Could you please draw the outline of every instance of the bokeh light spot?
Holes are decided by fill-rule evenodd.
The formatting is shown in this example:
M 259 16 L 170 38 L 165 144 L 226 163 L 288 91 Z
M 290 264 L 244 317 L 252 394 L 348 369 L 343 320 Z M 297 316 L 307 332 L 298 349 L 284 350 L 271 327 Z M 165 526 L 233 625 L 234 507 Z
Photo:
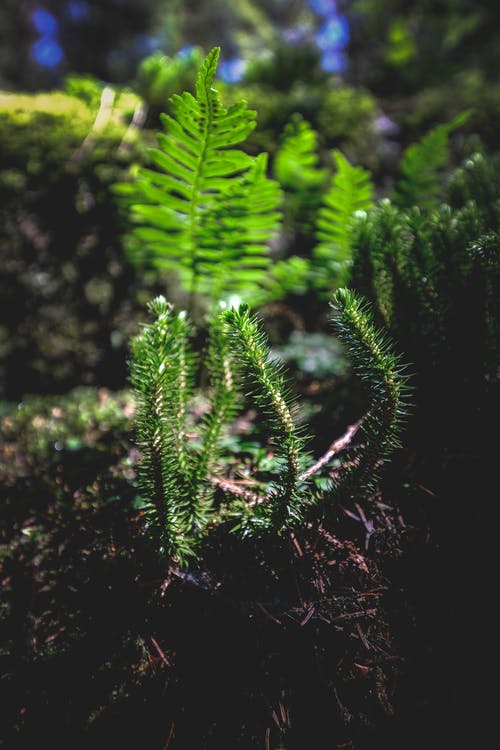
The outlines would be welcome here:
M 177 52 L 177 56 L 182 59 L 188 58 L 192 53 L 195 48 L 194 45 L 189 44 L 184 46 Z
M 40 66 L 52 68 L 57 66 L 61 61 L 63 57 L 63 52 L 61 46 L 53 39 L 49 37 L 43 37 L 33 44 L 32 50 L 33 56 L 35 60 Z
M 320 15 L 329 16 L 336 12 L 336 4 L 335 0 L 308 0 L 308 5 L 311 10 L 316 13 Z
M 342 73 L 347 69 L 348 63 L 346 55 L 340 51 L 331 49 L 324 52 L 321 58 L 321 66 L 326 72 L 333 73 Z
M 236 58 L 224 61 L 220 63 L 218 71 L 220 78 L 226 82 L 231 83 L 239 82 L 242 78 L 246 67 L 245 62 L 240 58 Z
M 347 19 L 343 16 L 338 15 L 331 18 L 321 27 L 317 35 L 316 40 L 319 48 L 326 51 L 331 48 L 342 48 L 346 46 L 350 38 L 349 25 Z
M 73 21 L 79 21 L 83 20 L 88 17 L 89 13 L 89 8 L 88 3 L 83 0 L 74 0 L 67 4 L 67 10 L 68 14 Z
M 47 36 L 53 35 L 57 30 L 58 26 L 58 22 L 54 15 L 42 8 L 36 8 L 32 14 L 32 21 L 35 28 L 40 34 Z

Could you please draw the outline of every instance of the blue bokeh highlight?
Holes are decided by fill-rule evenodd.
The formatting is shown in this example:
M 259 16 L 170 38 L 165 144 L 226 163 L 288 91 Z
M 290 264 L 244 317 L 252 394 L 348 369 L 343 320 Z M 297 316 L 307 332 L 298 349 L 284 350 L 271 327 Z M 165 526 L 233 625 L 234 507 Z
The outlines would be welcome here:
M 88 3 L 83 0 L 73 0 L 67 3 L 67 12 L 69 16 L 73 21 L 77 22 L 85 20 L 90 14 L 90 9 Z
M 221 79 L 228 83 L 238 83 L 243 77 L 245 69 L 245 62 L 240 58 L 235 58 L 233 59 L 224 61 L 219 64 L 218 74 Z
M 32 21 L 35 28 L 42 36 L 47 36 L 52 37 L 57 32 L 58 26 L 58 22 L 54 15 L 42 8 L 36 8 L 32 14 Z
M 337 3 L 333 0 L 307 0 L 308 7 L 317 15 L 323 18 L 323 22 L 316 34 L 315 41 L 322 53 L 321 58 L 321 66 L 327 73 L 342 74 L 348 67 L 348 59 L 345 51 L 350 39 L 350 29 L 348 20 L 345 15 L 337 12 Z
M 32 53 L 34 58 L 38 65 L 49 68 L 55 68 L 62 60 L 64 55 L 61 47 L 57 41 L 51 37 L 47 36 L 43 36 L 32 46 Z
M 328 19 L 324 25 L 320 29 L 316 37 L 316 41 L 319 47 L 324 51 L 335 49 L 342 49 L 348 44 L 350 36 L 349 25 L 347 20 L 344 16 L 338 15 Z
M 42 7 L 38 7 L 31 13 L 31 18 L 34 28 L 40 35 L 38 39 L 32 46 L 31 52 L 34 60 L 39 66 L 49 68 L 55 68 L 60 64 L 64 56 L 63 50 L 56 37 L 59 29 L 59 22 L 54 15 Z
M 337 9 L 335 0 L 308 0 L 308 5 L 311 10 L 315 13 L 319 15 L 328 16 L 335 14 Z
M 348 66 L 348 62 L 346 54 L 339 50 L 331 49 L 323 52 L 321 59 L 321 67 L 327 72 L 339 74 L 345 72 Z
M 181 58 L 188 58 L 191 54 L 194 48 L 194 45 L 189 44 L 184 46 L 178 51 L 177 56 Z

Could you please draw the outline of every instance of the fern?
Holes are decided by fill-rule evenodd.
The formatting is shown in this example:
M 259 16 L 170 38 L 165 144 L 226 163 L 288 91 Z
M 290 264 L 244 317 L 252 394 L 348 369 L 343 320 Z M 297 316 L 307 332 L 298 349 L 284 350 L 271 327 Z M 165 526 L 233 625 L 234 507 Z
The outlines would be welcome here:
M 158 135 L 158 147 L 148 150 L 155 169 L 140 168 L 135 185 L 121 188 L 132 203 L 132 216 L 137 225 L 134 230 L 136 242 L 133 258 L 178 273 L 182 285 L 190 294 L 190 308 L 197 293 L 206 293 L 214 299 L 241 283 L 242 290 L 255 286 L 257 270 L 268 267 L 267 243 L 277 230 L 279 215 L 276 209 L 281 199 L 278 185 L 265 177 L 266 160 L 264 155 L 256 159 L 233 147 L 244 141 L 255 126 L 256 113 L 242 100 L 227 109 L 221 104 L 218 93 L 212 86 L 220 50 L 215 47 L 207 57 L 198 74 L 195 97 L 188 92 L 170 97 L 171 115 L 161 116 L 165 132 Z
M 327 176 L 327 171 L 319 166 L 318 145 L 318 135 L 303 118 L 296 118 L 286 126 L 280 145 L 276 153 L 273 165 L 274 174 L 282 186 L 295 192 L 309 190 L 323 186 Z
M 448 123 L 441 124 L 433 128 L 418 142 L 409 146 L 403 154 L 400 166 L 400 176 L 394 188 L 394 203 L 403 209 L 417 206 L 427 209 L 437 208 L 441 187 L 441 170 L 447 163 L 449 159 L 449 137 L 451 133 L 463 124 L 467 119 L 470 113 L 464 112 Z
M 234 180 L 232 185 L 225 192 L 214 199 L 204 218 L 204 234 L 200 244 L 200 276 L 199 291 L 216 301 L 231 293 L 251 299 L 259 295 L 262 278 L 270 269 L 270 260 L 267 249 L 267 243 L 276 233 L 282 216 L 276 209 L 281 200 L 281 192 L 278 184 L 266 177 L 267 155 L 261 153 L 242 177 Z
M 356 212 L 369 210 L 372 206 L 373 186 L 369 172 L 361 167 L 352 166 L 339 151 L 334 151 L 333 156 L 336 168 L 329 191 L 324 196 L 323 205 L 318 214 L 316 235 L 319 242 L 314 251 L 318 277 L 317 282 L 319 287 L 331 289 L 333 277 L 337 285 L 343 281 L 351 256 L 351 225 Z

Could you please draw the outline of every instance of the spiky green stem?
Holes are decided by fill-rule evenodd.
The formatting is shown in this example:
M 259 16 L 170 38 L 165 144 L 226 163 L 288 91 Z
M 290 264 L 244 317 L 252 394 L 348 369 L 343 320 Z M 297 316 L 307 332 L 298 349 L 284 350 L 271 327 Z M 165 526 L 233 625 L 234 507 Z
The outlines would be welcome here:
M 289 519 L 297 519 L 300 515 L 300 499 L 298 489 L 300 466 L 300 450 L 304 440 L 298 436 L 291 411 L 292 407 L 291 402 L 284 388 L 284 380 L 279 366 L 270 360 L 269 353 L 264 336 L 255 319 L 250 314 L 247 306 L 242 305 L 238 310 L 234 309 L 224 312 L 224 319 L 228 324 L 245 366 L 246 379 L 275 436 L 278 453 L 284 456 L 286 462 L 285 469 L 280 473 L 277 495 L 277 501 L 282 508 L 278 511 L 282 518 L 282 522 L 286 525 Z

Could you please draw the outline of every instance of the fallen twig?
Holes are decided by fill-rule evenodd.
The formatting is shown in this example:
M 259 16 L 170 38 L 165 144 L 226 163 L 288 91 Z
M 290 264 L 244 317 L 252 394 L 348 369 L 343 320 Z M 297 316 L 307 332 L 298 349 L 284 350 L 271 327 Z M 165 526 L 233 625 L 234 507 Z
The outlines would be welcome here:
M 363 419 L 361 419 L 349 426 L 344 434 L 332 443 L 325 454 L 312 466 L 299 476 L 299 480 L 303 481 L 314 475 L 337 454 L 348 446 L 363 423 Z

